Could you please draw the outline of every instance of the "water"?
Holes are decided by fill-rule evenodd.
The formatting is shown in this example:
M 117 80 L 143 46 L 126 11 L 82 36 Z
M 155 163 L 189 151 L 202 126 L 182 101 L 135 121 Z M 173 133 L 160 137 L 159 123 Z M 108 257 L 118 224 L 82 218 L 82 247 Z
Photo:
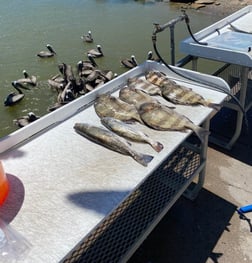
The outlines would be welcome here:
M 151 38 L 153 27 L 153 21 L 163 24 L 181 15 L 180 9 L 175 5 L 158 1 L 102 0 L 91 1 L 87 0 L 48 0 L 38 1 L 28 0 L 24 1 L 18 0 L 11 0 L 2 2 L 0 12 L 0 47 L 1 51 L 0 62 L 0 138 L 19 128 L 13 122 L 13 120 L 32 111 L 37 115 L 41 116 L 48 113 L 47 108 L 56 101 L 56 94 L 48 85 L 47 80 L 54 75 L 59 73 L 57 65 L 63 62 L 75 66 L 79 60 L 85 60 L 87 51 L 98 44 L 102 46 L 105 56 L 96 60 L 101 69 L 109 69 L 121 75 L 125 70 L 121 65 L 119 61 L 134 54 L 139 64 L 146 59 L 148 51 L 153 50 Z M 25 95 L 24 99 L 16 105 L 11 107 L 5 107 L 3 103 L 7 95 L 14 90 L 10 82 L 23 77 L 21 72 L 25 69 L 29 74 L 38 76 L 38 86 L 30 90 L 24 91 Z M 187 14 L 189 15 L 193 32 L 213 23 L 219 18 L 188 9 Z M 169 30 L 159 34 L 157 44 L 161 54 L 169 61 Z M 57 53 L 56 58 L 42 60 L 35 55 L 41 50 L 46 50 L 46 43 L 51 43 Z M 177 42 L 189 36 L 185 24 L 180 22 L 175 29 Z M 94 39 L 94 43 L 83 43 L 80 37 L 87 32 L 91 29 Z

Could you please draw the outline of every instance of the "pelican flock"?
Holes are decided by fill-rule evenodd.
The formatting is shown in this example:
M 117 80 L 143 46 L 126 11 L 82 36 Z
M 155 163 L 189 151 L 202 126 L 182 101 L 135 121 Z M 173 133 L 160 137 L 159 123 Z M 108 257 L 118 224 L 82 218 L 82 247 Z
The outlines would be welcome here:
M 117 76 L 117 74 L 108 69 L 101 69 L 95 60 L 101 57 L 105 57 L 101 46 L 100 44 L 94 48 L 86 51 L 87 59 L 85 60 L 80 59 L 75 66 L 62 62 L 56 65 L 59 71 L 58 74 L 48 78 L 47 82 L 49 87 L 56 92 L 56 99 L 53 105 L 49 105 L 47 110 L 50 112 L 55 110 L 72 101 L 78 97 L 83 95 L 101 86 L 105 83 L 111 80 Z M 4 106 L 11 106 L 15 105 L 22 100 L 25 96 L 23 89 L 28 90 L 34 87 L 38 88 L 38 83 L 37 76 L 28 74 L 27 70 L 23 70 L 23 77 L 11 82 L 12 86 L 16 91 L 8 94 L 4 101 Z M 23 116 L 14 120 L 14 123 L 20 127 L 23 127 L 40 118 L 30 111 L 27 116 Z M 40 51 L 36 55 L 39 57 L 44 59 L 54 57 L 56 53 L 51 43 L 46 45 L 47 50 Z M 139 64 L 133 54 L 130 59 L 124 59 L 120 60 L 121 65 L 128 69 L 135 67 Z M 82 41 L 88 43 L 92 44 L 94 40 L 90 29 L 86 35 L 81 36 Z M 152 53 L 151 50 L 148 54 L 147 59 L 152 59 Z

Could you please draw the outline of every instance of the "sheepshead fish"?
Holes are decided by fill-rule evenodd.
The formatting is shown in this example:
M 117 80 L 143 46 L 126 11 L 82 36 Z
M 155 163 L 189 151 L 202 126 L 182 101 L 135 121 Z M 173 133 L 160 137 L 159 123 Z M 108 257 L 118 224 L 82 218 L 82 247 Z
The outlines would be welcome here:
M 135 106 L 127 103 L 118 98 L 115 97 L 111 95 L 105 94 L 101 94 L 103 95 L 98 96 L 94 104 L 94 107 L 97 114 L 100 118 L 103 117 L 111 117 L 124 121 L 128 122 L 137 121 L 141 123 L 142 123 L 142 121 L 139 115 Z
M 184 86 L 182 86 L 178 84 L 174 81 L 169 79 L 164 73 L 157 71 L 149 71 L 146 75 L 146 79 L 153 84 L 154 84 L 160 87 L 162 92 L 162 96 L 166 99 L 170 101 L 175 104 L 190 105 L 201 105 L 213 108 L 217 111 L 220 110 L 221 106 L 219 104 L 215 104 L 210 102 L 206 100 L 199 94 L 195 92 L 191 89 Z
M 143 143 L 148 143 L 155 151 L 159 152 L 163 149 L 163 145 L 160 142 L 152 140 L 150 137 L 141 131 L 134 129 L 132 126 L 121 121 L 110 117 L 103 117 L 105 118 L 101 118 L 101 123 L 110 130 L 123 137 L 132 141 Z
M 153 156 L 145 154 L 139 153 L 130 148 L 130 144 L 125 140 L 111 131 L 103 128 L 85 123 L 75 123 L 74 128 L 76 132 L 90 140 L 109 149 L 117 152 L 131 157 L 136 161 L 144 166 L 147 166 L 149 162 L 153 159 Z
M 186 129 L 190 129 L 195 132 L 195 133 L 203 143 L 205 136 L 209 134 L 209 131 L 201 127 L 196 125 L 184 115 L 180 114 L 174 110 L 170 109 L 164 105 L 159 104 L 155 103 L 143 103 L 139 109 L 139 113 L 142 119 L 146 125 L 154 129 L 159 130 L 164 130 L 185 131 Z
M 162 96 L 162 94 L 161 90 L 158 86 L 154 85 L 148 81 L 144 78 L 136 77 L 132 77 L 134 78 L 128 78 L 127 83 L 127 84 L 130 88 L 132 86 L 138 89 L 140 89 L 144 91 L 148 94 L 152 96 L 157 95 Z
M 154 102 L 159 103 L 159 101 L 146 93 L 143 91 L 139 89 L 133 87 L 131 87 L 126 86 L 119 90 L 119 98 L 123 101 L 129 104 L 132 104 L 136 106 L 136 108 L 140 107 L 138 106 L 145 102 Z

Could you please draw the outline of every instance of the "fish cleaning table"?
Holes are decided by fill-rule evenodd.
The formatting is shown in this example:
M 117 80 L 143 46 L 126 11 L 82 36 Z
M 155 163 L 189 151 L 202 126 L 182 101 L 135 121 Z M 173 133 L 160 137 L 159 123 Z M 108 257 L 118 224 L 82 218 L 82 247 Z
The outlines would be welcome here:
M 207 153 L 208 135 L 204 143 L 200 144 L 197 138 L 191 136 L 193 132 L 155 131 L 143 125 L 137 124 L 138 128 L 145 132 L 152 138 L 162 143 L 165 147 L 161 152 L 157 153 L 147 144 L 132 143 L 132 147 L 139 152 L 151 154 L 154 158 L 147 167 L 142 166 L 130 157 L 119 154 L 89 141 L 75 132 L 73 127 L 76 122 L 85 122 L 101 126 L 99 119 L 94 110 L 93 103 L 97 95 L 108 92 L 117 95 L 120 88 L 124 86 L 129 78 L 143 75 L 146 71 L 153 70 L 161 71 L 181 84 L 191 88 L 215 103 L 222 103 L 226 95 L 220 92 L 187 80 L 158 63 L 149 61 L 125 73 L 97 89 L 0 140 L 1 158 L 10 183 L 10 193 L 5 203 L 0 209 L 0 217 L 8 223 L 32 244 L 29 253 L 19 262 L 126 262 L 147 236 L 175 202 L 183 193 L 193 199 L 201 188 L 204 181 Z M 203 106 L 176 106 L 176 110 L 189 118 L 196 124 L 208 128 L 209 120 L 213 114 L 213 110 Z M 186 73 L 193 77 L 205 79 L 228 90 L 229 86 L 220 78 L 174 67 L 182 74 Z M 165 104 L 171 105 L 160 96 L 159 101 Z M 189 143 L 188 139 L 193 139 L 197 142 Z
M 252 32 L 251 28 L 252 22 L 252 4 L 244 8 L 200 31 L 194 35 L 197 42 L 191 37 L 184 40 L 180 43 L 180 50 L 184 53 L 193 56 L 193 70 L 199 70 L 197 60 L 201 58 L 225 63 L 225 65 L 215 72 L 214 75 L 218 75 L 227 81 L 231 88 L 231 93 L 237 97 L 241 105 L 244 109 L 244 112 L 231 97 L 228 97 L 224 104 L 225 107 L 235 110 L 237 113 L 236 126 L 234 134 L 230 140 L 226 142 L 210 136 L 211 141 L 227 149 L 231 149 L 239 137 L 241 132 L 244 115 L 252 106 L 251 87 L 252 48 Z

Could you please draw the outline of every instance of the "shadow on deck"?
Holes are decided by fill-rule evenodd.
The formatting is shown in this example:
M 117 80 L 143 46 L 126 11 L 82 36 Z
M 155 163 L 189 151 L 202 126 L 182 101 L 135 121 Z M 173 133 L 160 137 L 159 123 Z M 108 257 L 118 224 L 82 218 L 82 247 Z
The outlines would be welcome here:
M 247 112 L 248 125 L 246 126 L 244 120 L 242 129 L 241 134 L 237 141 L 234 145 L 231 150 L 227 150 L 214 144 L 210 143 L 209 144 L 210 147 L 240 161 L 249 165 L 252 165 L 252 109 Z M 211 123 L 210 129 L 212 135 L 221 140 L 228 141 L 233 135 L 235 131 L 236 120 L 236 116 L 237 112 L 231 109 L 226 108 L 222 108 L 221 111 L 212 118 Z

